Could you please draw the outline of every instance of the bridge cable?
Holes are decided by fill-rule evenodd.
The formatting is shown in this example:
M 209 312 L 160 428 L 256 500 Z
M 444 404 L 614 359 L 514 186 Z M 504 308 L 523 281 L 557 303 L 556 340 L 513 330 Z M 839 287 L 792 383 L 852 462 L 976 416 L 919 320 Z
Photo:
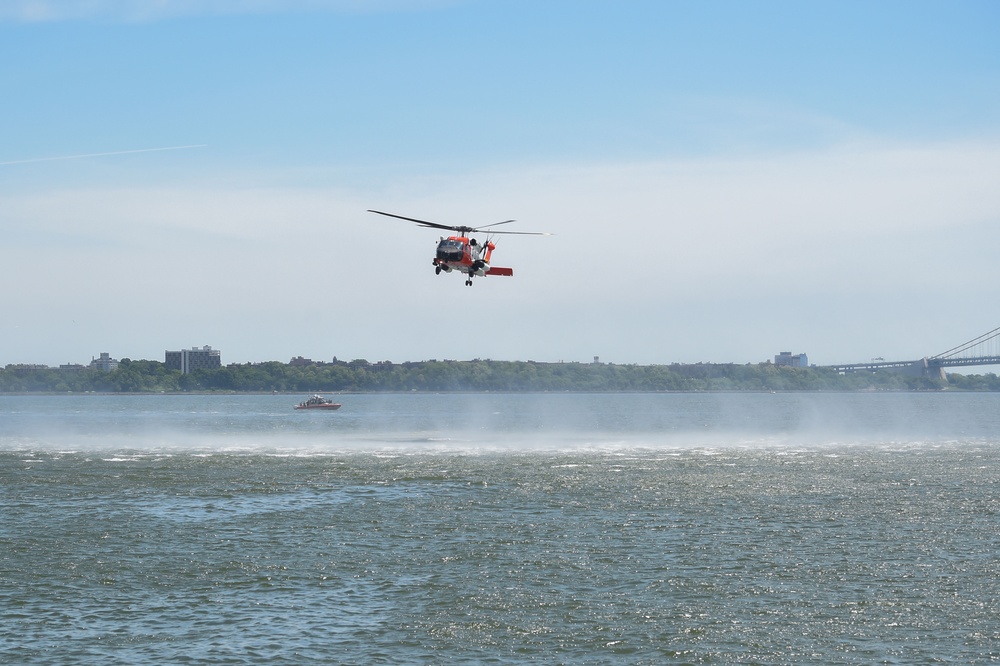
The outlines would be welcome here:
M 934 359 L 942 359 L 951 357 L 968 350 L 977 345 L 988 341 L 996 337 L 1000 336 L 1000 326 L 998 328 L 983 334 L 974 339 L 946 351 L 929 358 Z

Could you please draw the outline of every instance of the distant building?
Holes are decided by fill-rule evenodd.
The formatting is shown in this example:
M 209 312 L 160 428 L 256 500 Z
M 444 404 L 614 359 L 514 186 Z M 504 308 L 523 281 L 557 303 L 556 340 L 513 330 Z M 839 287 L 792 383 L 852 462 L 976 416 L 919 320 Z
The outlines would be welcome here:
M 90 368 L 102 371 L 107 372 L 117 369 L 119 365 L 119 361 L 110 357 L 110 354 L 106 352 L 102 352 L 99 358 L 92 360 L 89 365 Z
M 294 367 L 299 367 L 313 365 L 314 363 L 312 359 L 305 358 L 301 356 L 298 356 L 291 359 L 288 365 Z
M 178 370 L 185 374 L 202 369 L 213 369 L 221 367 L 221 352 L 206 345 L 200 349 L 195 347 L 178 351 L 165 351 L 165 368 L 172 370 Z
M 774 364 L 778 366 L 803 367 L 808 367 L 808 359 L 806 353 L 796 354 L 793 355 L 791 352 L 782 352 L 774 357 Z
M 68 363 L 66 364 L 61 364 L 59 367 L 60 370 L 83 370 L 86 366 L 79 364 Z

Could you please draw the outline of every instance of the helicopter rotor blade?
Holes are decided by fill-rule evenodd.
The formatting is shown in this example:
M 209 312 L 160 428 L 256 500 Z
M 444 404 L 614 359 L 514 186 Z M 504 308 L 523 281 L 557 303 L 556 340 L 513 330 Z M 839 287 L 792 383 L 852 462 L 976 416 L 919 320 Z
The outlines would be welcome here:
M 425 227 L 456 231 L 462 232 L 472 230 L 467 227 L 450 226 L 394 214 L 370 209 L 367 211 L 370 212 L 386 216 L 413 222 Z
M 491 234 L 518 235 L 533 235 L 550 236 L 555 234 L 548 232 L 528 232 L 506 231 L 490 231 Z
M 513 218 L 512 220 L 508 220 L 491 224 L 486 225 L 475 228 L 476 232 L 477 231 L 484 229 L 514 222 Z
M 490 224 L 475 228 L 473 231 L 477 231 L 489 229 L 488 234 L 493 235 L 497 234 L 516 235 L 543 235 L 548 236 L 553 234 L 546 232 L 524 232 L 512 231 L 492 230 L 491 227 L 493 227 L 514 222 L 516 220 L 507 220 L 501 222 Z
M 516 220 L 508 220 L 479 227 L 459 226 L 451 226 L 376 210 L 368 209 L 369 212 L 413 222 L 423 227 L 454 231 L 464 234 L 469 234 L 493 227 L 514 222 Z M 526 235 L 542 235 L 546 236 L 554 234 L 547 232 L 529 232 L 507 231 L 496 231 L 490 230 L 489 234 Z

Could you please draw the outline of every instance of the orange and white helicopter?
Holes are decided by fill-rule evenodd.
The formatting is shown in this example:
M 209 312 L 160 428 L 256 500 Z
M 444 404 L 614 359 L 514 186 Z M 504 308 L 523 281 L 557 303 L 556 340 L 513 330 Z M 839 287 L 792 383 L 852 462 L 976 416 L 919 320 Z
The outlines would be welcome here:
M 513 268 L 490 266 L 491 256 L 496 247 L 489 237 L 498 234 L 521 235 L 552 235 L 546 232 L 482 231 L 493 227 L 510 223 L 515 220 L 508 220 L 475 228 L 467 226 L 450 226 L 370 209 L 369 212 L 413 222 L 424 227 L 454 231 L 459 235 L 440 238 L 432 264 L 435 266 L 435 273 L 439 274 L 443 271 L 447 273 L 456 270 L 467 275 L 466 286 L 471 286 L 473 276 L 513 276 Z M 470 235 L 480 232 L 488 234 L 485 244 L 480 243 Z

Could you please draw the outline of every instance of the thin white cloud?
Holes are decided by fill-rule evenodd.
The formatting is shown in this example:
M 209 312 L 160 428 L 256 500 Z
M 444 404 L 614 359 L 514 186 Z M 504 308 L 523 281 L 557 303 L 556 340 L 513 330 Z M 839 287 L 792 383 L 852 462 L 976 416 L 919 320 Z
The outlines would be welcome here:
M 0 5 L 0 21 L 43 22 L 90 20 L 121 22 L 147 22 L 189 16 L 213 16 L 251 14 L 318 12 L 339 12 L 368 13 L 390 11 L 410 11 L 435 9 L 456 4 L 459 0 L 4 0 Z
M 180 150 L 203 147 L 207 144 L 194 144 L 187 145 L 153 148 L 136 149 L 106 152 L 56 156 L 34 158 L 0 162 L 0 166 L 15 165 L 41 162 L 52 161 L 61 161 L 106 156 L 113 156 L 153 152 Z

